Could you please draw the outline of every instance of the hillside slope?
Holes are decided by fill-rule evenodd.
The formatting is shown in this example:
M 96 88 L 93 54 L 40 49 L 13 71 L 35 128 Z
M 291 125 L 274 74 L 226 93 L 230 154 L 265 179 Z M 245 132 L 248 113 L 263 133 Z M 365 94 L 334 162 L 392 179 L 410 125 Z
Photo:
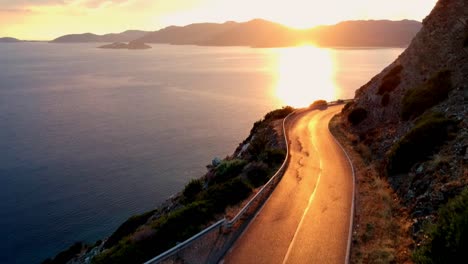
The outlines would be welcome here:
M 222 24 L 212 23 L 203 23 L 193 24 L 182 27 L 172 26 L 150 33 L 137 40 L 146 43 L 160 43 L 184 45 L 230 46 L 271 47 L 280 47 L 300 45 L 306 43 L 313 43 L 322 46 L 376 46 L 383 47 L 406 46 L 421 28 L 421 22 L 408 20 L 398 21 L 379 20 L 357 21 L 347 21 L 334 25 L 317 27 L 304 30 L 296 30 L 277 23 L 261 19 L 256 19 L 242 23 L 228 22 Z
M 139 38 L 148 33 L 147 31 L 133 30 L 129 30 L 119 33 L 113 33 L 102 35 L 98 35 L 90 33 L 76 34 L 65 35 L 55 39 L 50 42 L 57 43 L 73 43 L 96 42 L 129 42 L 138 38 Z
M 446 223 L 440 221 L 450 214 L 452 220 L 463 219 L 460 212 L 447 209 L 447 202 L 459 196 L 468 184 L 467 153 L 468 140 L 467 117 L 468 81 L 468 2 L 464 0 L 440 0 L 431 13 L 423 22 L 423 27 L 413 40 L 408 48 L 390 65 L 357 91 L 354 102 L 346 106 L 339 118 L 338 127 L 347 133 L 353 148 L 369 161 L 368 168 L 375 168 L 378 176 L 387 179 L 399 202 L 407 209 L 410 234 L 419 249 L 415 255 L 415 261 L 425 263 L 432 263 L 435 252 L 441 256 L 449 256 L 441 251 L 452 251 L 452 255 L 457 255 L 457 248 L 461 245 L 465 246 L 468 227 L 460 222 Z M 448 225 L 462 228 L 439 232 Z M 449 236 L 454 234 L 464 237 L 461 241 Z M 428 224 L 434 224 L 432 228 L 427 229 Z M 442 234 L 443 238 L 437 237 L 436 233 Z

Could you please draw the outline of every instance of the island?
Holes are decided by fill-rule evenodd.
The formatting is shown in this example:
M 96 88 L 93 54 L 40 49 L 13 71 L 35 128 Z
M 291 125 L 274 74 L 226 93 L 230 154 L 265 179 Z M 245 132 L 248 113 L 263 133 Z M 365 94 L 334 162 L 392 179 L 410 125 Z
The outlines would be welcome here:
M 132 41 L 127 44 L 122 42 L 114 42 L 114 43 L 101 46 L 97 47 L 99 48 L 104 49 L 119 49 L 138 50 L 149 49 L 152 47 L 150 46 L 145 44 L 145 43 L 137 41 Z

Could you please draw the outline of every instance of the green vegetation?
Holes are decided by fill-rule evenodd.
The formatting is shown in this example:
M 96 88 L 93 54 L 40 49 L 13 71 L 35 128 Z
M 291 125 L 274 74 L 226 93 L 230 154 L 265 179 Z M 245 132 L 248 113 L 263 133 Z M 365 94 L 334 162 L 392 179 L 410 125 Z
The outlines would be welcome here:
M 286 157 L 286 152 L 282 149 L 276 149 L 266 148 L 260 155 L 259 161 L 266 163 L 269 167 L 273 167 L 277 165 L 282 164 L 284 160 Z
M 93 264 L 110 264 L 141 263 L 145 261 L 195 234 L 201 230 L 207 222 L 212 221 L 217 213 L 223 212 L 227 206 L 236 204 L 245 199 L 251 193 L 251 189 L 239 176 L 225 183 L 211 186 L 197 196 L 196 201 L 160 217 L 149 224 L 148 228 L 139 230 L 132 235 L 127 236 L 121 240 L 114 246 L 93 259 Z
M 390 99 L 390 95 L 387 93 L 385 93 L 382 98 L 381 101 L 381 105 L 385 107 L 386 106 L 389 104 Z
M 291 107 L 290 106 L 286 106 L 286 107 L 272 111 L 266 114 L 264 118 L 264 121 L 270 121 L 284 118 L 295 110 Z
M 255 122 L 250 132 L 250 136 L 246 139 L 246 141 L 251 140 L 252 136 L 256 134 L 256 132 L 267 127 L 272 121 L 280 119 L 283 119 L 295 110 L 295 109 L 289 106 L 287 106 L 280 109 L 274 110 L 266 114 L 263 119 Z
M 447 98 L 449 93 L 453 88 L 451 81 L 451 75 L 450 71 L 446 70 L 437 73 L 431 78 L 422 85 L 413 89 L 407 91 L 403 98 L 402 103 L 402 110 L 401 115 L 404 120 L 407 120 L 411 118 L 414 118 L 422 114 L 428 109 L 436 105 Z
M 76 242 L 66 250 L 60 253 L 52 259 L 48 259 L 42 262 L 42 264 L 64 264 L 66 263 L 81 252 L 85 246 L 80 242 Z
M 203 202 L 196 202 L 169 213 L 162 217 L 151 223 L 151 229 L 139 237 L 135 236 L 129 236 L 121 240 L 118 244 L 92 259 L 94 264 L 109 264 L 142 263 L 157 254 L 170 247 L 174 246 L 177 242 L 185 239 L 201 230 L 204 224 L 208 221 L 212 220 L 213 214 L 209 205 Z
M 254 162 L 249 165 L 246 169 L 246 174 L 249 181 L 254 187 L 258 187 L 264 184 L 268 181 L 269 177 L 268 178 L 269 174 L 270 170 L 269 171 L 268 165 L 262 162 Z
M 357 107 L 350 112 L 348 116 L 348 121 L 353 125 L 357 125 L 367 118 L 368 113 L 366 109 L 358 107 Z
M 428 242 L 418 249 L 415 252 L 413 256 L 415 262 L 424 264 L 447 263 L 458 263 L 462 260 L 468 258 L 468 189 L 465 189 L 464 191 L 439 210 L 437 223 L 429 228 L 428 236 L 429 236 Z
M 185 187 L 183 191 L 184 200 L 186 203 L 189 202 L 193 202 L 193 201 L 198 194 L 203 190 L 203 181 L 200 179 L 192 179 Z
M 234 205 L 246 198 L 250 194 L 252 190 L 248 184 L 239 177 L 235 178 L 222 184 L 215 185 L 210 187 L 204 192 L 200 196 L 199 200 L 207 202 L 215 213 L 220 213 L 224 211 L 226 207 L 230 205 Z
M 400 84 L 401 80 L 400 74 L 403 68 L 401 65 L 397 65 L 391 70 L 383 77 L 382 82 L 378 90 L 377 94 L 379 95 L 383 95 L 383 94 L 392 92 L 396 87 Z
M 138 227 L 147 222 L 150 217 L 156 212 L 154 211 L 150 211 L 145 213 L 138 215 L 133 216 L 128 219 L 121 225 L 118 228 L 107 240 L 104 245 L 104 248 L 109 248 L 117 244 L 121 239 L 134 232 L 135 232 Z
M 413 128 L 398 142 L 391 148 L 389 155 L 388 172 L 391 174 L 403 173 L 408 171 L 415 163 L 425 159 L 441 146 L 449 137 L 451 130 L 456 127 L 456 122 L 443 116 L 442 114 L 438 113 L 429 112 L 420 117 Z
M 223 182 L 236 176 L 241 173 L 243 169 L 247 163 L 247 161 L 238 159 L 234 159 L 232 160 L 224 160 L 216 167 L 215 172 L 215 177 L 214 182 L 219 183 L 219 182 Z

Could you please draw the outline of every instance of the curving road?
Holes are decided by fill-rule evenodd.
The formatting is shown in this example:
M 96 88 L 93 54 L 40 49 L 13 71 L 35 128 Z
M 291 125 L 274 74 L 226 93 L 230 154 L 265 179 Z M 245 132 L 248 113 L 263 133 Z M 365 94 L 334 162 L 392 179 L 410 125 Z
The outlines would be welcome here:
M 340 111 L 343 105 L 329 107 L 324 110 L 302 111 L 291 116 L 288 122 L 288 134 L 291 158 L 285 174 L 267 202 L 224 258 L 224 263 L 242 264 L 281 263 L 346 263 L 346 258 L 351 212 L 351 207 L 353 191 L 353 179 L 352 170 L 344 153 L 334 140 L 328 129 L 328 123 L 333 116 Z

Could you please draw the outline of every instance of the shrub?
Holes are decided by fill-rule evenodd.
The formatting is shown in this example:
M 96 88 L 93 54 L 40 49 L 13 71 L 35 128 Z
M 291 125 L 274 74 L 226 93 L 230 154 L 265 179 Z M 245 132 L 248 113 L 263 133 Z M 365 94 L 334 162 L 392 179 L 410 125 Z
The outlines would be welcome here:
M 247 163 L 245 160 L 235 159 L 231 160 L 224 160 L 216 167 L 215 174 L 215 182 L 222 182 L 234 177 L 240 174 Z
M 401 115 L 404 120 L 416 117 L 420 115 L 433 106 L 444 100 L 448 97 L 449 92 L 453 89 L 451 81 L 451 75 L 450 71 L 445 70 L 437 73 L 422 85 L 413 89 L 407 91 L 402 100 L 402 110 Z
M 268 181 L 269 177 L 269 169 L 267 165 L 265 163 L 261 162 L 254 162 L 249 165 L 246 169 L 246 173 L 247 177 L 254 187 L 258 187 L 264 184 Z
M 465 37 L 463 45 L 464 47 L 468 47 L 468 32 L 467 32 Z
M 367 117 L 368 111 L 363 108 L 358 107 L 354 109 L 353 109 L 348 116 L 348 120 L 352 125 L 356 125 L 362 122 Z
M 257 160 L 261 159 L 261 154 L 266 150 L 268 142 L 269 141 L 266 135 L 266 133 L 257 133 L 253 139 L 251 141 L 247 150 L 249 154 L 254 157 L 252 159 Z
M 276 149 L 267 149 L 259 156 L 261 156 L 261 160 L 271 167 L 273 167 L 276 165 L 282 164 L 284 160 L 286 157 L 286 152 L 282 149 L 278 149 L 274 148 Z
M 393 174 L 407 172 L 415 163 L 425 159 L 435 150 L 443 144 L 448 139 L 451 128 L 455 127 L 455 123 L 453 120 L 445 118 L 442 114 L 436 113 L 427 113 L 418 120 L 413 128 L 392 147 L 389 153 L 388 173 Z
M 114 264 L 137 263 L 142 263 L 176 244 L 176 243 L 187 239 L 201 230 L 204 224 L 212 219 L 214 215 L 211 210 L 210 206 L 205 202 L 195 202 L 170 213 L 168 215 L 161 217 L 150 225 L 154 230 L 153 235 L 146 237 L 142 240 L 138 241 L 134 241 L 129 238 L 122 239 L 117 245 L 93 258 L 93 264 Z
M 53 259 L 48 259 L 42 262 L 42 264 L 64 264 L 80 253 L 84 246 L 81 242 L 76 242 L 71 246 L 67 249 L 61 252 Z
M 397 65 L 399 66 L 396 66 L 391 70 L 383 77 L 382 82 L 378 90 L 377 94 L 382 95 L 391 92 L 400 84 L 401 80 L 400 74 L 403 68 L 401 65 Z
M 459 261 L 468 258 L 468 188 L 439 210 L 437 223 L 430 228 L 428 242 L 413 253 L 414 262 L 427 264 L 432 263 L 459 263 Z
M 282 119 L 294 111 L 294 108 L 290 107 L 291 106 L 287 106 L 280 109 L 275 110 L 270 112 L 265 115 L 264 120 L 272 121 L 278 119 Z
M 132 233 L 140 226 L 146 223 L 151 216 L 157 211 L 153 210 L 142 214 L 133 216 L 126 220 L 123 224 L 119 226 L 115 232 L 108 238 L 104 245 L 104 248 L 109 248 L 115 245 L 123 238 L 128 235 Z
M 244 199 L 251 193 L 251 189 L 239 176 L 227 182 L 222 184 L 214 185 L 205 190 L 201 196 L 200 199 L 205 201 L 211 205 L 214 212 L 218 213 L 224 211 L 227 206 L 236 204 Z
M 381 101 L 381 105 L 385 107 L 386 106 L 389 104 L 390 99 L 390 95 L 387 93 L 385 93 L 382 98 Z
M 327 107 L 328 105 L 327 101 L 325 100 L 316 100 L 316 101 L 312 103 L 309 107 L 310 109 L 317 108 Z
M 200 179 L 192 179 L 185 187 L 183 191 L 183 195 L 187 203 L 188 202 L 192 202 L 195 197 L 203 190 L 203 181 Z

